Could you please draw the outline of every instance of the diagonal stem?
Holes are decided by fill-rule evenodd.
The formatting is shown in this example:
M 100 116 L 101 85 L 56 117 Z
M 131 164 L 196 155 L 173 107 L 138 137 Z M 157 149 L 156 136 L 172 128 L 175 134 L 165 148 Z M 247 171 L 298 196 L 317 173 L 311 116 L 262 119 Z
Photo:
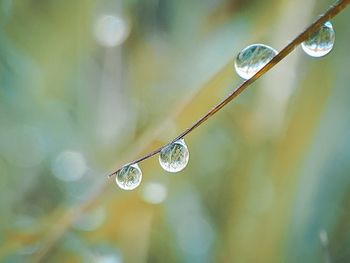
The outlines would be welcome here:
M 334 17 L 343 10 L 345 9 L 350 2 L 350 0 L 341 0 L 330 6 L 328 10 L 315 21 L 287 45 L 270 61 L 253 76 L 239 85 L 225 98 L 221 102 L 216 105 L 204 115 L 195 122 L 188 128 L 182 132 L 169 143 L 171 143 L 176 141 L 184 137 L 205 122 L 235 98 L 239 95 L 253 83 L 281 61 L 296 48 L 296 47 L 309 38 L 309 36 L 315 32 L 326 22 Z M 129 165 L 139 163 L 159 153 L 167 144 L 151 152 L 127 164 Z M 121 167 L 107 176 L 110 178 L 116 175 L 120 171 L 122 167 Z

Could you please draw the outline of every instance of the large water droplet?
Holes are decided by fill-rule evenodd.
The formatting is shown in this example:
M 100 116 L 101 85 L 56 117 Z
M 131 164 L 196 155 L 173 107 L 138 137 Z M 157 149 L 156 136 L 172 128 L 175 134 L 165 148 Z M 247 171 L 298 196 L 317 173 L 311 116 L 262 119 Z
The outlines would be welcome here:
M 139 186 L 141 182 L 142 178 L 142 174 L 141 170 L 138 165 L 139 164 L 133 164 L 131 165 L 126 165 L 117 173 L 116 178 L 116 182 L 119 187 L 125 190 L 132 190 Z
M 239 76 L 245 79 L 249 79 L 259 71 L 263 67 L 275 56 L 279 53 L 274 49 L 266 45 L 262 44 L 254 44 L 247 47 L 240 51 L 236 58 L 234 65 L 236 71 Z
M 303 50 L 309 55 L 313 57 L 320 57 L 324 56 L 329 53 L 332 49 L 334 44 L 335 38 L 335 32 L 331 23 L 329 21 L 320 27 L 320 29 L 311 35 L 308 40 L 304 41 L 301 45 Z
M 159 161 L 162 168 L 167 171 L 170 172 L 174 173 L 183 170 L 186 166 L 189 160 L 189 152 L 186 144 L 184 140 L 182 139 L 179 140 L 168 145 L 163 148 L 160 153 L 159 157 Z

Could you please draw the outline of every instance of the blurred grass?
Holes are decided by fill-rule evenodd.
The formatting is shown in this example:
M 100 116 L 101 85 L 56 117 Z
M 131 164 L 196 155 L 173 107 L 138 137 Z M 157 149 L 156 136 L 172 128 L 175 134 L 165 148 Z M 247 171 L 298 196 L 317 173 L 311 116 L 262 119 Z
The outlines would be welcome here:
M 232 70 L 232 58 L 239 50 L 252 42 L 261 42 L 280 48 L 305 27 L 320 10 L 324 10 L 330 3 L 323 1 L 308 5 L 310 18 L 298 26 L 292 23 L 302 7 L 288 1 L 218 1 L 189 2 L 183 1 L 76 1 L 72 3 L 60 1 L 17 1 L 1 0 L 0 52 L 0 180 L 1 186 L 0 262 L 42 261 L 47 262 L 165 262 L 235 262 L 321 262 L 325 260 L 319 236 L 322 229 L 328 234 L 330 254 L 334 262 L 348 262 L 350 258 L 347 248 L 350 242 L 349 225 L 349 175 L 347 138 L 348 122 L 348 67 L 347 48 L 349 40 L 349 18 L 346 11 L 333 20 L 337 36 L 335 47 L 331 54 L 321 59 L 310 59 L 297 50 L 277 69 L 266 76 L 224 110 L 187 138 L 191 155 L 188 167 L 180 174 L 173 176 L 161 171 L 156 157 L 141 164 L 144 175 L 141 187 L 133 192 L 123 192 L 105 177 L 109 168 L 118 166 L 168 141 L 200 116 L 229 92 L 240 81 Z M 98 16 L 106 13 L 126 16 L 130 24 L 130 34 L 122 46 L 107 48 L 99 46 L 95 40 L 92 28 Z M 86 170 L 78 180 L 64 181 L 52 168 L 59 155 L 67 150 L 80 153 L 86 163 Z M 155 205 L 147 202 L 144 191 L 148 182 L 160 182 L 167 190 L 167 198 L 161 204 Z M 289 97 L 279 100 L 269 97 L 269 86 L 287 90 L 287 84 L 293 87 Z M 66 173 L 79 164 L 68 160 Z M 286 28 L 278 29 L 283 20 Z

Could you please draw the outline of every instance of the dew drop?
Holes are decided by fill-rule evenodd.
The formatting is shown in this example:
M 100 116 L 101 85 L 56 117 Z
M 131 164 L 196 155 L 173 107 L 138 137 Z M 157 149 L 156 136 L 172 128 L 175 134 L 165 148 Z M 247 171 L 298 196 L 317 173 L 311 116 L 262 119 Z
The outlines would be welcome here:
M 142 174 L 141 170 L 138 165 L 139 164 L 133 164 L 131 165 L 126 165 L 117 173 L 116 178 L 116 182 L 119 187 L 125 190 L 132 190 L 139 186 L 141 182 L 142 178 Z
M 308 40 L 304 41 L 301 45 L 305 53 L 313 57 L 320 57 L 324 56 L 329 53 L 332 49 L 334 44 L 335 38 L 335 32 L 331 23 L 329 21 L 320 27 L 320 29 L 311 35 Z
M 186 144 L 184 140 L 182 139 L 179 140 L 168 145 L 164 147 L 161 151 L 159 155 L 159 160 L 161 167 L 165 170 L 169 172 L 175 173 L 180 171 L 184 169 L 186 166 L 189 160 L 189 152 Z
M 278 52 L 274 49 L 266 45 L 262 44 L 254 44 L 247 47 L 240 51 L 236 58 L 234 65 L 236 71 L 239 76 L 245 79 L 249 79 L 255 74 L 270 61 L 273 57 L 277 55 Z

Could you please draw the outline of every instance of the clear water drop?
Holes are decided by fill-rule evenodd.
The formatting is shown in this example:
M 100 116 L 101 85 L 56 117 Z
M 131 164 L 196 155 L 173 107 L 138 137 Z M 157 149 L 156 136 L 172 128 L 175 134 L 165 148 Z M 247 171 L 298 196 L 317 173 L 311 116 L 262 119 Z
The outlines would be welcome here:
M 239 76 L 245 79 L 249 79 L 255 74 L 270 61 L 273 57 L 277 55 L 278 52 L 273 48 L 263 44 L 254 44 L 245 48 L 239 52 L 235 60 L 234 66 L 236 71 Z
M 125 190 L 132 190 L 139 186 L 141 182 L 142 178 L 142 174 L 141 170 L 138 165 L 139 164 L 133 164 L 131 165 L 126 165 L 117 173 L 116 178 L 116 182 L 119 187 Z
M 182 139 L 179 140 L 168 145 L 164 147 L 161 151 L 159 155 L 159 161 L 162 168 L 167 171 L 173 173 L 178 172 L 184 169 L 186 166 L 189 160 L 189 152 L 186 144 L 184 140 Z
M 305 53 L 313 57 L 320 57 L 324 56 L 329 53 L 332 49 L 335 41 L 335 32 L 331 23 L 329 21 L 320 27 L 320 29 L 311 35 L 308 40 L 304 41 L 301 45 Z

